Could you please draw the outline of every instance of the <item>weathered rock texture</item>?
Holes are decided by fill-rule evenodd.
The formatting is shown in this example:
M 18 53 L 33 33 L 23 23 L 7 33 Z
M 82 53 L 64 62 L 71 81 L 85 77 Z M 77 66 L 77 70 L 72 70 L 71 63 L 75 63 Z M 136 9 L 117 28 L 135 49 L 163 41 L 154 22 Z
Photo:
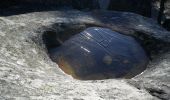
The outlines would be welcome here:
M 131 80 L 133 85 L 136 85 L 137 88 L 141 89 L 145 88 L 150 94 L 163 100 L 169 100 L 170 98 L 170 72 L 169 74 L 170 66 L 169 68 L 170 64 L 170 52 L 168 52 L 164 54 L 158 56 L 158 58 L 153 60 L 148 67 L 148 68 L 145 72 L 140 75 L 136 77 Z
M 146 34 L 152 37 L 166 42 L 170 42 L 170 33 L 166 31 L 160 27 L 151 20 L 135 14 L 129 13 L 110 12 L 92 13 L 84 13 L 76 11 L 65 12 L 55 11 L 53 12 L 37 12 L 28 14 L 24 14 L 6 17 L 0 17 L 0 72 L 0 99 L 20 99 L 25 100 L 36 99 L 52 100 L 50 99 L 63 100 L 108 100 L 112 99 L 121 100 L 159 100 L 159 98 L 163 98 L 166 100 L 168 100 L 170 95 L 169 91 L 170 85 L 170 81 L 167 79 L 170 79 L 170 68 L 169 59 L 170 61 L 169 53 L 161 56 L 163 57 L 158 59 L 157 64 L 152 63 L 147 67 L 151 68 L 147 70 L 143 74 L 131 80 L 126 80 L 122 79 L 116 80 L 116 79 L 93 81 L 82 81 L 76 80 L 65 74 L 58 68 L 57 64 L 53 63 L 50 59 L 47 53 L 45 45 L 43 43 L 42 36 L 45 31 L 53 31 L 57 33 L 64 31 L 67 27 L 71 28 L 75 28 L 74 26 L 84 27 L 89 25 L 94 26 L 103 26 L 105 25 L 113 30 L 117 31 L 121 31 L 123 33 L 130 33 L 141 32 L 142 34 Z M 131 83 L 137 83 L 134 85 L 128 84 Z

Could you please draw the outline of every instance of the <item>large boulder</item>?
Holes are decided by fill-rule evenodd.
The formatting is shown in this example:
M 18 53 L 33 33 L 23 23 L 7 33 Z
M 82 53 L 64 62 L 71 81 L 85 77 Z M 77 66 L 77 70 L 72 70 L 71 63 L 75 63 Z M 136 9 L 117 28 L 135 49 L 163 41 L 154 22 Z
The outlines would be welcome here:
M 154 65 L 154 62 L 149 65 L 148 68 L 152 68 L 152 70 L 147 69 L 144 73 L 135 78 L 127 80 L 123 79 L 98 80 L 86 81 L 81 81 L 74 79 L 68 75 L 62 72 L 56 63 L 52 62 L 48 55 L 47 49 L 49 45 L 56 45 L 55 43 L 47 45 L 47 48 L 43 42 L 43 38 L 49 39 L 53 37 L 53 34 L 69 33 L 69 34 L 75 31 L 81 31 L 81 30 L 91 26 L 96 26 L 107 27 L 115 31 L 130 35 L 134 35 L 139 33 L 153 38 L 168 43 L 170 42 L 170 33 L 158 25 L 152 20 L 135 14 L 130 13 L 112 12 L 87 12 L 87 13 L 76 11 L 67 11 L 63 12 L 59 11 L 51 11 L 49 12 L 38 12 L 26 14 L 17 15 L 6 17 L 0 17 L 0 72 L 0 99 L 42 99 L 47 100 L 51 99 L 66 100 L 77 100 L 81 99 L 88 100 L 107 100 L 111 99 L 124 100 L 130 99 L 131 100 L 159 100 L 159 98 L 163 98 L 168 100 L 170 94 L 169 91 L 170 84 L 168 80 L 170 72 L 169 65 L 168 63 L 170 58 L 168 57 L 163 59 L 158 57 L 165 56 L 163 55 L 157 57 L 160 64 Z M 156 95 L 153 95 L 152 90 L 156 90 Z M 42 35 L 45 34 L 50 34 L 45 37 Z M 162 92 L 159 91 L 163 91 L 164 95 L 160 95 Z M 130 84 L 135 83 L 137 84 Z

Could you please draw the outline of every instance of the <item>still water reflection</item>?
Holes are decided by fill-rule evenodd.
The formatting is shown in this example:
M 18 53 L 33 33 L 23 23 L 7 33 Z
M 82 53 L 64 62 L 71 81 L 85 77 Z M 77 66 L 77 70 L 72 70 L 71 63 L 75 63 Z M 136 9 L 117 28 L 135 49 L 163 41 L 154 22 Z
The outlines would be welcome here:
M 121 34 L 110 30 L 111 29 L 95 27 L 91 27 L 78 34 L 75 35 L 66 41 L 60 46 L 55 48 L 51 53 L 51 57 L 53 61 L 57 63 L 62 70 L 66 73 L 73 76 L 74 78 L 84 80 L 100 79 L 117 78 L 130 78 L 140 73 L 146 68 L 146 64 L 148 63 L 148 59 L 143 49 L 132 37 L 124 35 Z

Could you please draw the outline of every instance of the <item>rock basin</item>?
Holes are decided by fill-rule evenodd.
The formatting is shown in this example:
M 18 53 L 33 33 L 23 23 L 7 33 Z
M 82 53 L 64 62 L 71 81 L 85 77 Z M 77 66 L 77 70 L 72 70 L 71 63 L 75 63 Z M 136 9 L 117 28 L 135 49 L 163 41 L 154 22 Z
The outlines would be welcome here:
M 91 26 L 99 26 L 103 27 L 109 25 L 112 30 L 121 33 L 131 33 L 136 34 L 139 32 L 143 35 L 157 39 L 160 41 L 164 41 L 165 43 L 161 43 L 162 47 L 160 47 L 154 40 L 150 47 L 158 47 L 161 52 L 167 47 L 170 47 L 163 44 L 170 43 L 170 32 L 167 31 L 154 22 L 154 21 L 136 14 L 121 12 L 109 12 L 105 13 L 101 12 L 96 17 L 93 11 L 91 14 L 79 11 L 48 11 L 46 12 L 37 12 L 6 17 L 0 17 L 0 24 L 1 22 L 0 31 L 0 46 L 1 44 L 0 53 L 1 53 L 0 60 L 0 72 L 1 70 L 0 79 L 0 99 L 3 100 L 9 99 L 36 100 L 41 100 L 39 99 L 48 100 L 116 100 L 163 100 L 170 100 L 170 49 L 164 54 L 158 52 L 158 57 L 153 57 L 146 69 L 143 73 L 134 77 L 130 79 L 118 79 L 96 80 L 82 81 L 74 79 L 68 75 L 64 74 L 57 65 L 56 63 L 52 62 L 48 54 L 46 46 L 49 48 L 54 46 L 57 44 L 44 44 L 42 37 L 47 35 L 48 40 L 48 34 L 44 33 L 50 31 L 56 34 L 60 33 L 64 28 L 70 35 L 71 31 L 66 30 L 67 26 L 77 26 L 73 28 L 91 24 Z M 148 48 L 148 50 L 154 51 L 156 49 Z M 103 19 L 109 19 L 107 21 Z M 72 32 L 74 33 L 80 33 L 78 32 Z
M 98 79 L 119 78 L 131 78 L 145 70 L 147 62 L 149 61 L 147 56 L 145 52 L 141 46 L 139 45 L 135 39 L 129 36 L 121 34 L 117 32 L 115 32 L 107 28 L 93 27 L 91 27 L 78 34 L 74 35 L 69 39 L 64 42 L 61 46 L 54 48 L 50 51 L 50 54 L 53 61 L 57 63 L 62 70 L 66 73 L 73 76 L 74 78 L 79 79 L 85 80 Z

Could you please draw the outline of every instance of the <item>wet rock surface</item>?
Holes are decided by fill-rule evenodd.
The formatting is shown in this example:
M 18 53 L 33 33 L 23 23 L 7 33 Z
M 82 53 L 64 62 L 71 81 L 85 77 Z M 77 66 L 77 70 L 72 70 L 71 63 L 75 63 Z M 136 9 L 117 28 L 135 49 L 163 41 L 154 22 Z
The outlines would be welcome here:
M 132 79 L 127 80 L 121 79 L 98 80 L 94 81 L 82 81 L 76 80 L 69 76 L 63 73 L 58 66 L 58 65 L 51 61 L 44 43 L 42 38 L 45 31 L 51 32 L 51 34 L 56 34 L 56 36 L 68 30 L 76 29 L 80 31 L 90 26 L 100 26 L 109 28 L 115 31 L 121 32 L 125 34 L 134 35 L 139 32 L 144 35 L 169 43 L 170 41 L 170 33 L 165 30 L 158 25 L 153 21 L 144 17 L 134 14 L 130 13 L 110 12 L 91 12 L 85 13 L 77 11 L 70 11 L 66 12 L 56 11 L 51 11 L 47 12 L 38 12 L 18 15 L 6 17 L 0 17 L 0 55 L 0 99 L 42 99 L 49 100 L 47 99 L 70 100 L 82 99 L 87 100 L 107 100 L 111 99 L 126 100 L 128 99 L 133 100 L 156 100 L 163 99 L 168 100 L 170 94 L 169 92 L 170 84 L 168 79 L 170 79 L 169 73 L 170 69 L 169 65 L 169 52 L 164 52 L 164 55 L 160 54 L 157 58 L 150 62 L 150 64 L 145 72 Z M 57 44 L 49 44 L 53 46 Z M 51 41 L 56 41 L 55 39 Z M 80 27 L 73 27 L 78 26 Z

